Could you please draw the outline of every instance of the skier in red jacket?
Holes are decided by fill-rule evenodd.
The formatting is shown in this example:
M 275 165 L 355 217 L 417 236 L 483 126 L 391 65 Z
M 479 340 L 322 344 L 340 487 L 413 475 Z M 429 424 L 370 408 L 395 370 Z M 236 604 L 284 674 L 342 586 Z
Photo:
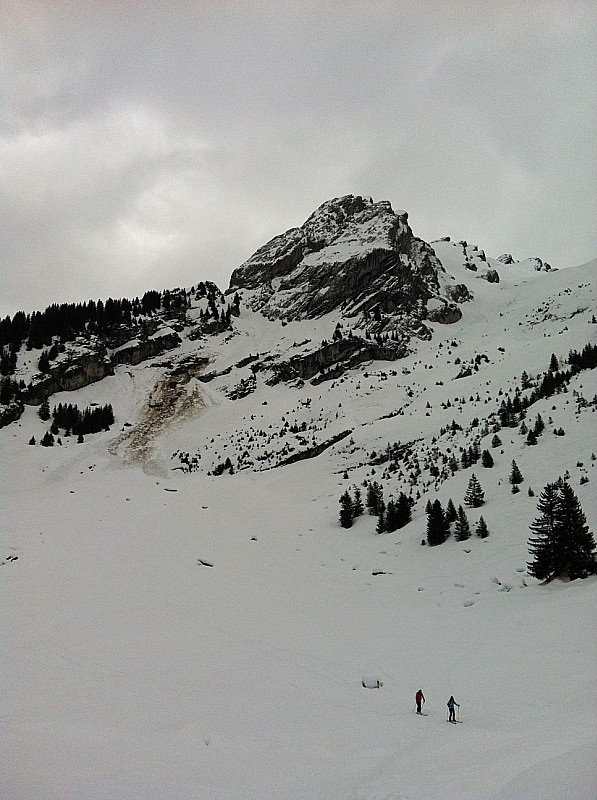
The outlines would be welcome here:
M 415 697 L 417 710 L 417 713 L 420 714 L 422 713 L 422 703 L 425 703 L 425 698 L 423 693 L 422 690 L 418 690 Z

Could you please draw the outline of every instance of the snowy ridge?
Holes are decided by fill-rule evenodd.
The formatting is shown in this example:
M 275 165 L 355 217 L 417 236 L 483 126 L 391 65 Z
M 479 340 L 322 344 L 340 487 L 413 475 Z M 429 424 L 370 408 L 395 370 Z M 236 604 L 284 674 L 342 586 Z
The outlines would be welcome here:
M 597 643 L 589 625 L 597 611 L 595 578 L 542 585 L 527 572 L 529 528 L 544 484 L 565 476 L 582 504 L 591 531 L 597 532 L 597 369 L 579 370 L 559 392 L 537 399 L 512 426 L 499 423 L 502 402 L 531 396 L 555 357 L 564 370 L 570 352 L 597 345 L 597 285 L 595 263 L 567 270 L 536 271 L 532 261 L 506 264 L 464 243 L 442 241 L 423 246 L 413 239 L 407 247 L 431 251 L 416 268 L 433 265 L 423 323 L 429 334 L 411 337 L 399 357 L 346 364 L 345 341 L 372 343 L 385 324 L 415 325 L 409 312 L 383 311 L 380 324 L 339 308 L 311 317 L 269 318 L 246 302 L 264 287 L 239 287 L 240 312 L 227 327 L 196 335 L 207 300 L 192 298 L 183 318 L 169 317 L 180 344 L 137 364 L 116 364 L 111 375 L 76 390 L 56 392 L 50 404 L 113 405 L 115 426 L 84 439 L 63 435 L 53 447 L 34 446 L 49 428 L 32 405 L 0 431 L 2 504 L 0 646 L 5 657 L 0 705 L 4 758 L 0 795 L 7 800 L 156 800 L 289 800 L 587 800 L 597 794 L 595 721 L 597 709 Z M 391 533 L 375 534 L 376 518 L 365 513 L 347 530 L 338 525 L 339 497 L 371 480 L 381 483 L 386 501 L 403 491 L 415 501 L 411 523 Z M 461 505 L 473 472 L 484 490 L 484 506 L 465 509 L 473 532 L 482 514 L 490 536 L 424 547 L 427 501 Z M 447 325 L 428 314 L 455 286 L 463 286 L 459 318 Z M 336 341 L 338 360 L 307 377 L 281 375 L 288 364 L 320 363 Z M 331 205 L 313 220 L 311 240 L 320 242 L 333 226 Z M 31 377 L 41 352 L 22 349 L 16 374 Z M 493 467 L 462 463 L 462 454 L 477 447 L 492 453 Z M 460 704 L 460 725 L 446 725 L 446 702 L 452 693 Z M 531 429 L 540 414 L 546 428 L 530 446 L 522 422 Z M 425 719 L 412 714 L 415 691 L 426 693 Z M 514 460 L 524 479 L 515 495 L 508 480 Z M 281 274 L 267 292 L 277 299 L 285 279 Z M 371 220 L 373 251 L 383 238 Z M 361 223 L 373 207 L 362 200 Z

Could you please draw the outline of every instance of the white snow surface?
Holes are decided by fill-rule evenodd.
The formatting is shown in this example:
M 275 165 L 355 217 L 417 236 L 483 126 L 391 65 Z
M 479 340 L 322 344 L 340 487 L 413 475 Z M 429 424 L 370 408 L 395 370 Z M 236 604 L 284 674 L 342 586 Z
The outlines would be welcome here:
M 541 412 L 547 427 L 534 448 L 514 428 L 502 429 L 493 469 L 468 468 L 437 485 L 423 469 L 412 523 L 393 534 L 375 535 L 375 518 L 364 515 L 348 531 L 338 526 L 339 495 L 366 479 L 381 479 L 387 495 L 410 487 L 372 475 L 364 455 L 391 442 L 418 440 L 421 449 L 454 419 L 466 429 L 451 442 L 456 452 L 472 419 L 498 410 L 498 391 L 516 386 L 524 369 L 531 376 L 547 369 L 552 352 L 561 360 L 597 339 L 591 315 L 597 311 L 595 265 L 547 274 L 487 260 L 500 273 L 500 284 L 489 284 L 462 266 L 462 250 L 450 242 L 433 244 L 449 276 L 467 284 L 476 298 L 463 306 L 463 320 L 451 326 L 432 325 L 435 337 L 403 361 L 365 365 L 339 380 L 300 388 L 262 383 L 244 399 L 231 402 L 223 393 L 228 376 L 191 388 L 203 394 L 200 408 L 156 430 L 149 461 L 124 459 L 126 423 L 134 427 L 161 369 L 157 366 L 120 367 L 115 376 L 76 392 L 56 395 L 51 402 L 112 403 L 117 421 L 113 430 L 48 448 L 26 444 L 46 431 L 34 408 L 0 432 L 2 505 L 0 643 L 3 663 L 0 700 L 2 800 L 491 800 L 586 800 L 597 797 L 596 578 L 542 585 L 527 575 L 529 527 L 541 489 L 567 470 L 594 534 L 597 530 L 597 450 L 596 371 L 579 373 L 567 391 L 532 406 L 528 419 Z M 233 337 L 222 335 L 202 344 L 219 371 L 252 353 L 292 352 L 294 344 L 332 335 L 331 318 L 282 326 L 243 309 Z M 272 470 L 273 457 L 235 475 L 207 475 L 216 462 L 246 446 L 255 457 L 278 446 L 250 429 L 280 430 L 283 418 L 319 421 L 311 436 L 323 440 L 349 427 L 353 434 L 318 457 Z M 424 548 L 426 499 L 460 502 L 473 470 L 485 491 L 485 506 L 466 510 L 472 529 L 482 512 L 491 536 Z M 181 449 L 202 454 L 199 470 L 185 475 L 171 456 Z M 470 377 L 455 379 L 460 366 L 482 351 L 489 356 Z M 525 477 L 520 493 L 512 496 L 507 478 L 514 458 Z M 462 724 L 446 724 L 446 702 L 454 694 Z M 426 718 L 413 714 L 415 691 L 424 690 Z M 362 687 L 363 677 L 384 683 L 374 690 Z M 183 352 L 200 345 L 184 341 Z

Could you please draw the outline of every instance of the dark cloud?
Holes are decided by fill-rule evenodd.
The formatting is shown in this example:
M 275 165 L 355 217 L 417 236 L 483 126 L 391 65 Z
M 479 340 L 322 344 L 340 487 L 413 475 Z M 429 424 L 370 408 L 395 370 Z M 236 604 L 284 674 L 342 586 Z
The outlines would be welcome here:
M 39 308 L 53 302 L 128 295 L 210 279 L 225 287 L 231 271 L 270 237 L 303 221 L 323 200 L 346 193 L 367 194 L 407 210 L 415 233 L 428 239 L 444 235 L 470 239 L 494 255 L 510 250 L 518 259 L 537 254 L 557 266 L 569 266 L 595 257 L 595 171 L 593 133 L 595 129 L 595 5 L 560 2 L 335 2 L 122 2 L 40 3 L 21 0 L 1 5 L 3 79 L 0 89 L 0 122 L 2 313 Z

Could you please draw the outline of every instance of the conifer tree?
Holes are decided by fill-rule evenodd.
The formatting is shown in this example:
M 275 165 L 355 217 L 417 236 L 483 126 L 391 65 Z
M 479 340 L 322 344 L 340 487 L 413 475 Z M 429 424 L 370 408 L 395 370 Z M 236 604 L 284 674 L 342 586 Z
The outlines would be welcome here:
M 492 468 L 494 465 L 494 460 L 489 450 L 486 449 L 482 451 L 481 461 L 483 468 Z
M 464 502 L 466 506 L 474 508 L 481 507 L 484 503 L 484 493 L 479 482 L 474 473 L 471 476 L 464 498 Z
M 353 515 L 355 518 L 362 515 L 364 512 L 364 508 L 362 500 L 362 494 L 360 488 L 356 485 L 354 488 Z
M 509 476 L 509 481 L 512 485 L 516 485 L 522 483 L 524 479 L 514 459 L 512 462 L 510 475 Z
M 531 524 L 530 529 L 536 535 L 529 539 L 529 552 L 533 559 L 528 564 L 529 574 L 540 580 L 550 581 L 557 577 L 567 577 L 572 580 L 597 573 L 597 562 L 595 554 L 595 540 L 586 523 L 586 519 L 577 497 L 568 483 L 562 481 L 558 484 L 547 484 L 540 496 L 537 508 L 541 515 Z
M 395 501 L 393 499 L 389 499 L 387 505 L 385 513 L 385 531 L 389 533 L 394 532 L 399 526 L 399 520 L 397 508 Z
M 453 502 L 451 498 L 448 501 L 445 512 L 446 519 L 449 524 L 453 523 L 457 519 L 457 514 L 456 509 Z
M 367 489 L 366 504 L 368 512 L 371 515 L 377 516 L 379 512 L 380 503 L 383 502 L 383 488 L 374 480 L 371 484 L 370 482 Z
M 410 522 L 412 518 L 412 513 L 411 502 L 407 495 L 401 491 L 396 506 L 396 510 L 398 522 L 397 528 L 402 528 Z
M 489 535 L 488 527 L 482 515 L 480 517 L 476 527 L 476 535 L 480 538 L 487 538 Z
M 381 534 L 387 532 L 386 519 L 386 509 L 385 504 L 383 500 L 381 500 L 378 509 L 378 518 L 376 526 L 376 533 Z
M 38 414 L 43 421 L 47 421 L 50 417 L 50 413 L 49 402 L 47 396 L 42 402 L 39 409 Z
M 500 437 L 495 433 L 492 439 L 491 446 L 495 448 L 496 447 L 500 446 L 502 443 Z
M 449 525 L 446 520 L 444 511 L 439 500 L 435 500 L 431 507 L 427 521 L 427 541 L 430 546 L 435 546 L 444 543 L 449 536 L 450 532 Z
M 352 526 L 354 517 L 353 510 L 353 502 L 347 489 L 341 496 L 339 500 L 340 506 L 339 521 L 342 528 L 349 528 Z
M 464 541 L 471 536 L 470 526 L 463 507 L 459 505 L 455 522 L 455 539 L 458 541 Z

